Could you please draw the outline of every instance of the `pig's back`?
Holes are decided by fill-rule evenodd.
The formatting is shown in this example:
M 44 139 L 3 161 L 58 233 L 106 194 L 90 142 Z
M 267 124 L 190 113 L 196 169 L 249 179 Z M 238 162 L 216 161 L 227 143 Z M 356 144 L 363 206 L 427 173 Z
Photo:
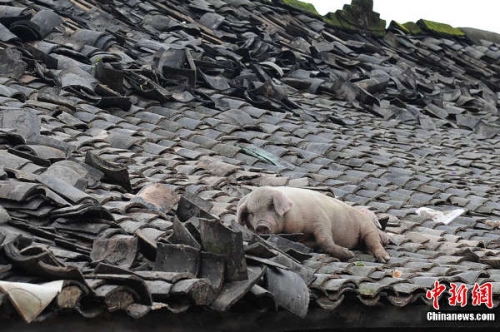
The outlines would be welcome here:
M 324 222 L 328 223 L 325 228 L 332 232 L 334 242 L 344 247 L 351 248 L 355 247 L 361 242 L 360 231 L 364 223 L 372 224 L 368 217 L 360 211 L 346 203 L 334 198 L 313 190 L 289 187 L 279 187 L 281 191 L 289 197 L 293 203 L 292 211 L 293 216 L 289 221 L 295 232 L 301 232 L 308 233 L 312 230 L 315 223 L 320 223 Z

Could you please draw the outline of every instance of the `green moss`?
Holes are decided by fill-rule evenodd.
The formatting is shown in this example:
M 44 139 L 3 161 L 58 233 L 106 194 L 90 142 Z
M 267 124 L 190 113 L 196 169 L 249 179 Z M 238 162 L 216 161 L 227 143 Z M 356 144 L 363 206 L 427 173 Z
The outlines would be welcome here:
M 321 17 L 321 16 L 317 11 L 314 6 L 314 5 L 297 0 L 281 0 L 283 3 L 293 8 L 307 12 L 315 16 Z
M 330 12 L 324 16 L 320 15 L 312 4 L 303 2 L 298 0 L 273 0 L 273 2 L 279 4 L 299 10 L 314 16 L 320 19 L 327 24 L 333 27 L 349 31 L 361 31 L 382 36 L 385 34 L 385 21 L 380 19 L 379 14 L 372 12 L 373 2 L 374 1 L 366 0 L 353 1 L 353 5 L 344 5 L 344 10 L 338 10 L 334 13 Z
M 421 30 L 420 26 L 413 22 L 408 22 L 402 25 L 412 34 L 418 34 L 422 33 L 422 28 Z
M 331 25 L 335 27 L 339 27 L 343 28 L 346 23 L 344 23 L 344 25 L 339 21 L 335 14 L 335 13 L 330 12 L 323 16 L 323 21 L 326 23 Z M 353 29 L 355 28 L 353 27 L 352 27 Z
M 385 33 L 385 20 L 378 20 L 366 26 L 365 28 L 351 24 L 348 20 L 344 19 L 338 19 L 341 11 L 337 11 L 336 13 L 329 12 L 329 13 L 322 17 L 323 21 L 328 24 L 336 28 L 339 28 L 343 30 L 352 31 L 368 31 L 374 35 L 383 36 Z
M 447 24 L 441 23 L 425 20 L 422 19 L 417 22 L 418 25 L 433 32 L 440 34 L 455 36 L 465 36 L 465 34 L 461 29 L 457 28 L 455 28 Z
M 393 20 L 389 25 L 388 29 L 398 29 L 408 34 L 411 32 L 404 26 L 404 25 L 397 22 Z
M 453 36 L 465 36 L 465 33 L 461 29 L 452 27 L 450 25 L 431 21 L 425 20 L 419 20 L 417 23 L 413 22 L 409 22 L 402 24 L 392 21 L 389 28 L 396 28 L 408 33 L 416 35 L 421 34 L 425 30 L 434 33 L 442 35 Z

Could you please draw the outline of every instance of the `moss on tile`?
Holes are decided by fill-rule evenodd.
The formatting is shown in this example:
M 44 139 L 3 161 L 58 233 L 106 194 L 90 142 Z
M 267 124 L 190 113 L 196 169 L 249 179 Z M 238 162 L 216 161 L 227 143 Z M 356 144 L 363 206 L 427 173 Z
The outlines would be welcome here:
M 280 2 L 284 3 L 284 4 L 296 9 L 304 11 L 318 17 L 322 16 L 318 13 L 313 4 L 308 3 L 297 0 L 280 0 Z
M 303 2 L 299 0 L 271 0 L 275 3 L 296 9 L 314 16 L 331 26 L 337 28 L 350 31 L 356 31 L 383 36 L 385 33 L 385 20 L 381 20 L 378 13 L 373 12 L 373 0 L 353 0 L 351 5 L 344 5 L 343 10 L 338 10 L 334 13 L 330 12 L 324 16 L 320 15 L 312 4 Z
M 408 22 L 402 25 L 410 32 L 408 33 L 415 34 L 421 34 L 422 32 L 422 31 L 421 27 L 414 22 Z
M 335 13 L 331 12 L 322 17 L 312 4 L 296 0 L 273 0 L 273 2 L 281 4 L 304 12 L 317 17 L 333 27 L 351 31 L 360 31 L 382 36 L 385 34 L 385 21 L 379 18 L 379 14 L 372 11 L 373 4 L 373 0 L 354 0 L 351 5 L 344 5 L 343 10 L 337 10 Z M 391 23 L 391 27 L 400 29 L 406 33 L 415 34 L 421 34 L 423 30 L 442 35 L 464 37 L 465 33 L 459 28 L 455 28 L 447 24 L 421 19 L 417 23 L 409 22 L 403 24 L 393 21 Z
M 466 35 L 465 34 L 461 29 L 457 28 L 455 28 L 447 24 L 436 22 L 421 19 L 417 23 L 419 26 L 432 32 L 440 34 L 454 36 L 458 36 L 462 37 Z
M 324 22 L 333 26 L 342 28 L 343 26 L 343 25 L 340 21 L 335 14 L 335 13 L 330 12 L 323 16 L 323 20 Z M 353 27 L 352 27 L 353 29 L 355 28 Z M 347 24 L 346 22 L 345 24 Z
M 404 26 L 404 25 L 397 22 L 393 20 L 389 25 L 388 29 L 398 29 L 404 32 L 409 34 L 410 32 L 411 31 Z
M 449 36 L 458 36 L 460 37 L 465 36 L 465 32 L 459 28 L 455 28 L 447 24 L 420 19 L 417 23 L 413 22 L 409 22 L 402 24 L 395 21 L 391 21 L 389 28 L 393 28 L 402 30 L 403 32 L 416 35 L 421 34 L 424 30 L 432 33 Z
M 373 0 L 353 0 L 351 5 L 344 5 L 343 10 L 338 10 L 334 13 L 329 13 L 323 17 L 323 21 L 333 26 L 346 30 L 356 31 L 383 36 L 385 32 L 386 21 L 381 19 L 379 14 L 373 11 Z

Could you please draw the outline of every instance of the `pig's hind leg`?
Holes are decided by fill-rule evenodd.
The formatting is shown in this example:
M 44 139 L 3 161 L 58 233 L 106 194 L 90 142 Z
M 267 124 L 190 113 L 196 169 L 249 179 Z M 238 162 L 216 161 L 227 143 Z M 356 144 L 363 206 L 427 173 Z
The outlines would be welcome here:
M 384 246 L 390 243 L 391 241 L 391 239 L 389 235 L 382 231 L 383 230 L 378 229 L 379 236 L 383 246 Z
M 386 263 L 390 259 L 390 255 L 386 251 L 383 246 L 382 243 L 389 240 L 387 235 L 387 238 L 382 239 L 382 234 L 386 234 L 381 232 L 377 229 L 368 232 L 364 237 L 364 243 L 368 249 L 379 262 Z
M 316 241 L 317 245 L 325 252 L 329 254 L 334 257 L 338 258 L 343 261 L 349 260 L 355 256 L 353 252 L 346 248 L 338 245 L 334 242 L 332 237 L 331 230 L 327 229 L 323 227 L 318 227 L 314 230 L 314 234 Z

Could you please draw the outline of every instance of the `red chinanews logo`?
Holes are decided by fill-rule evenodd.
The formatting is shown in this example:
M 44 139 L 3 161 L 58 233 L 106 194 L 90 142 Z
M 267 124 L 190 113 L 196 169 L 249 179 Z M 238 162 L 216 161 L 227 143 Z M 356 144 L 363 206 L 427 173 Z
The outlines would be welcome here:
M 472 306 L 479 306 L 484 303 L 489 309 L 493 308 L 492 293 L 493 295 L 491 282 L 487 282 L 482 285 L 475 284 L 472 290 Z M 457 306 L 458 304 L 462 307 L 465 307 L 467 303 L 467 293 L 468 289 L 466 285 L 462 283 L 459 287 L 456 283 L 451 283 L 449 292 L 450 296 L 448 300 L 450 306 Z M 441 284 L 437 281 L 434 282 L 434 287 L 426 292 L 426 299 L 433 299 L 433 306 L 438 311 L 439 307 L 438 299 L 446 289 L 446 286 Z

